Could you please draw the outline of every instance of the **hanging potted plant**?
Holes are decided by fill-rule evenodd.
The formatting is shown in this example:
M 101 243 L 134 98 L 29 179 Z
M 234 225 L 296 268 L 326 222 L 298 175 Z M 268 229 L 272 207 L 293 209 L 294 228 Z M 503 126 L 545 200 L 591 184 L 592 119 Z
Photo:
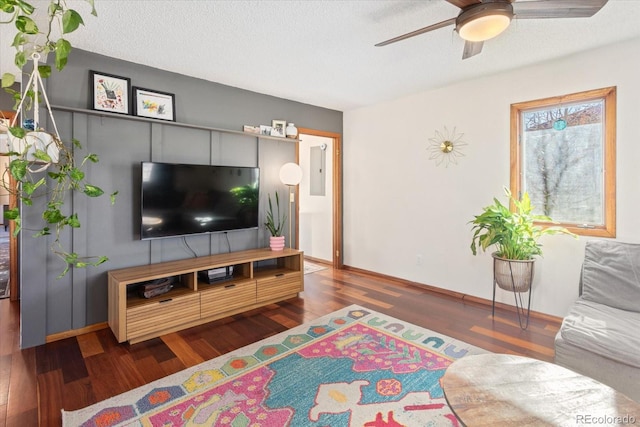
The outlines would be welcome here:
M 274 210 L 270 193 L 268 196 L 268 209 L 266 215 L 266 220 L 265 225 L 270 234 L 270 248 L 275 251 L 284 249 L 285 243 L 285 238 L 282 234 L 286 219 L 286 214 L 280 214 L 280 205 L 278 192 L 275 193 L 276 206 L 276 210 Z
M 509 190 L 505 188 L 506 195 L 513 205 L 513 210 L 501 203 L 498 199 L 494 198 L 494 204 L 484 208 L 481 214 L 476 216 L 471 222 L 473 234 L 471 245 L 472 254 L 476 255 L 479 247 L 484 252 L 490 247 L 495 246 L 496 251 L 492 253 L 494 260 L 494 278 L 499 287 L 506 290 L 518 292 L 525 292 L 529 290 L 533 279 L 535 256 L 542 255 L 542 246 L 539 240 L 543 235 L 564 234 L 578 237 L 565 228 L 558 226 L 540 226 L 535 222 L 553 222 L 548 216 L 534 214 L 529 195 L 525 192 L 520 200 L 515 199 Z
M 51 75 L 51 65 L 39 62 L 41 55 L 53 54 L 55 67 L 59 72 L 65 67 L 71 48 L 70 42 L 64 38 L 66 34 L 73 32 L 84 22 L 78 12 L 69 8 L 64 1 L 52 0 L 47 3 L 45 28 L 39 28 L 32 16 L 36 15 L 36 8 L 24 0 L 0 0 L 0 10 L 9 18 L 0 24 L 14 24 L 16 33 L 11 45 L 16 48 L 15 64 L 21 70 L 29 59 L 33 60 L 33 70 L 21 91 L 11 89 L 16 77 L 9 73 L 2 74 L 2 87 L 13 96 L 16 102 L 16 114 L 8 128 L 8 143 L 3 154 L 10 156 L 8 172 L 16 185 L 9 186 L 7 178 L 3 180 L 4 187 L 26 208 L 33 206 L 34 197 L 47 197 L 41 215 L 43 227 L 35 231 L 34 237 L 54 235 L 51 251 L 64 261 L 65 267 L 59 278 L 66 274 L 72 266 L 77 267 L 95 266 L 103 263 L 109 259 L 105 256 L 84 257 L 63 247 L 60 234 L 66 227 L 77 228 L 81 225 L 76 213 L 70 212 L 64 206 L 66 194 L 71 191 L 78 192 L 90 197 L 98 197 L 104 193 L 101 188 L 86 182 L 83 168 L 86 164 L 98 162 L 98 155 L 90 153 L 77 162 L 73 151 L 81 146 L 77 139 L 65 144 L 61 139 L 41 80 Z M 15 222 L 14 235 L 23 232 L 20 207 L 15 207 L 4 212 L 5 219 Z M 49 117 L 50 130 L 43 129 L 39 114 L 39 106 L 43 101 Z M 85 0 L 90 4 L 92 15 L 96 15 L 93 0 Z M 117 191 L 110 196 L 113 204 Z M 61 37 L 54 39 L 52 35 L 59 33 Z M 26 117 L 30 110 L 32 117 Z

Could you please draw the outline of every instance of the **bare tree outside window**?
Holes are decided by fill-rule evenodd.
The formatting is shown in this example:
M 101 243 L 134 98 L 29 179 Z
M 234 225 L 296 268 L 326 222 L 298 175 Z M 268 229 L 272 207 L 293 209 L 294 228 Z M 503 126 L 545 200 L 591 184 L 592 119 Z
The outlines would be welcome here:
M 537 213 L 547 215 L 578 234 L 605 236 L 615 236 L 615 87 L 599 90 L 512 105 L 512 152 L 511 189 L 514 194 L 528 192 Z

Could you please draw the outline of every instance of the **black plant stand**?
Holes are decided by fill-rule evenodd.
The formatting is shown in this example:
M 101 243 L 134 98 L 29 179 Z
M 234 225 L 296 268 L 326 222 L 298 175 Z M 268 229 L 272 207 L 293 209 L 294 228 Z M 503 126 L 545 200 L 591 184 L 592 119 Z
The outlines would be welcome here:
M 525 331 L 528 328 L 530 316 L 530 309 L 532 290 L 533 273 L 534 269 L 531 267 L 530 274 L 528 291 L 516 291 L 515 286 L 515 282 L 513 276 L 513 271 L 510 262 L 509 264 L 511 279 L 511 289 L 514 295 L 515 304 L 520 328 Z M 495 302 L 497 281 L 495 272 L 496 270 L 495 264 L 497 259 L 494 256 L 493 294 L 492 309 L 492 318 L 495 314 Z M 524 302 L 522 294 L 526 292 L 528 293 L 528 298 L 526 310 L 525 311 Z

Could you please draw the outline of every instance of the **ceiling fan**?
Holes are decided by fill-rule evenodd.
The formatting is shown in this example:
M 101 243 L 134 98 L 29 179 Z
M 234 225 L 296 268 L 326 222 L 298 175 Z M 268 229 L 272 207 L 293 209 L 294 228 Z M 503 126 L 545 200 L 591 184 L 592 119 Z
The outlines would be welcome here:
M 465 41 L 462 60 L 481 53 L 483 42 L 498 35 L 506 29 L 513 18 L 518 19 L 567 18 L 590 17 L 597 13 L 609 0 L 543 0 L 514 2 L 510 0 L 444 0 L 462 9 L 457 17 L 446 20 L 379 43 L 374 46 L 384 46 L 454 24 L 455 30 Z

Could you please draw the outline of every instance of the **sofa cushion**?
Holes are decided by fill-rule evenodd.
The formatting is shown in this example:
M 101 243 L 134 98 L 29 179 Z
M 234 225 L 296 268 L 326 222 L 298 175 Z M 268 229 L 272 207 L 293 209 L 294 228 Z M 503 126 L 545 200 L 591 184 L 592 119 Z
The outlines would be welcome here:
M 640 313 L 622 310 L 579 298 L 572 306 L 569 313 L 564 319 L 560 331 L 561 336 L 567 343 L 610 359 L 635 367 L 640 368 L 640 354 L 637 349 L 640 348 L 640 336 L 637 332 L 640 328 Z
M 595 302 L 626 310 L 640 312 L 640 244 L 625 243 L 614 241 L 600 240 L 596 241 L 587 241 L 585 249 L 585 255 L 582 273 L 582 298 Z

